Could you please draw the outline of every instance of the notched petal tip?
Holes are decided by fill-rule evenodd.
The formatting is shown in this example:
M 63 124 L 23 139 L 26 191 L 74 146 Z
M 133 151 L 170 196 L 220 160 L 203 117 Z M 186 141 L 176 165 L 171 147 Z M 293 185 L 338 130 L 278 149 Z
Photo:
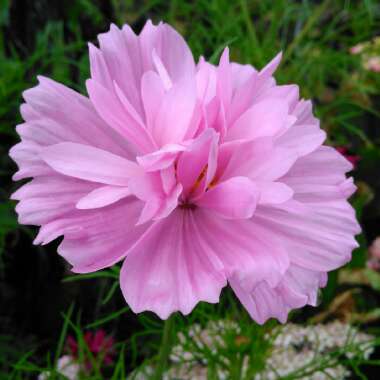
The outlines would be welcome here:
M 224 49 L 220 58 L 220 63 L 219 61 L 220 66 L 222 64 L 229 64 L 229 48 L 227 45 Z
M 280 51 L 263 69 L 259 72 L 259 76 L 272 76 L 278 67 L 281 61 L 282 57 L 282 51 Z
M 357 190 L 357 186 L 355 185 L 352 177 L 349 178 L 339 185 L 339 189 L 341 192 L 343 197 L 347 199 L 348 198 L 352 196 L 356 191 Z
M 89 52 L 90 58 L 91 60 L 91 56 L 93 56 L 99 54 L 101 52 L 99 48 L 95 46 L 92 42 L 88 42 L 87 44 Z
M 37 75 L 37 78 L 39 82 L 40 83 L 42 84 L 52 82 L 52 79 L 49 78 L 45 76 L 41 75 Z
M 120 30 L 118 26 L 114 23 L 111 23 L 110 26 L 110 30 L 114 31 L 118 31 L 119 32 Z

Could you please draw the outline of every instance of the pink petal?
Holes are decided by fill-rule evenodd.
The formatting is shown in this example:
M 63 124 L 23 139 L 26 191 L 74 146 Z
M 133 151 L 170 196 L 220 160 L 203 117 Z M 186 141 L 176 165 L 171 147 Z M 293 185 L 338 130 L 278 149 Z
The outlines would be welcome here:
M 132 162 L 108 152 L 89 146 L 72 143 L 60 143 L 44 148 L 40 155 L 44 161 L 56 171 L 65 175 L 90 181 L 113 185 L 126 186 L 130 177 L 138 173 L 138 166 Z
M 290 178 L 284 180 L 288 186 L 292 188 L 296 195 L 296 200 L 309 203 L 321 203 L 332 200 L 346 199 L 354 193 L 357 187 L 353 184 L 352 178 L 345 180 L 338 184 L 320 184 L 320 185 L 311 183 L 311 185 L 305 181 L 305 183 L 300 183 L 298 178 Z
M 217 168 L 218 151 L 219 149 L 218 144 L 218 140 L 214 138 L 211 142 L 209 153 L 208 157 L 207 164 L 206 174 L 204 178 L 201 182 L 203 186 L 199 188 L 202 192 L 203 193 L 208 187 L 212 182 L 214 180 Z
M 195 109 L 196 99 L 195 79 L 187 76 L 181 81 L 174 84 L 163 96 L 154 124 L 152 132 L 154 139 L 158 146 L 162 146 L 166 144 L 181 142 L 187 134 L 188 129 L 190 128 L 193 117 L 193 113 Z
M 23 120 L 31 122 L 39 119 L 39 114 L 29 105 L 25 103 L 24 103 L 20 105 L 20 113 L 23 119 Z
M 167 144 L 161 149 L 149 154 L 142 156 L 138 156 L 136 159 L 139 164 L 147 171 L 154 171 L 168 168 L 169 166 L 173 164 L 178 155 L 178 153 L 187 150 L 187 144 Z
M 318 148 L 322 144 L 326 138 L 326 133 L 316 125 L 300 125 L 298 121 L 282 135 L 276 140 L 279 146 L 292 150 L 300 156 L 304 156 L 312 152 Z
M 291 307 L 300 307 L 306 304 L 307 300 L 305 296 L 297 297 L 292 294 L 283 295 L 281 291 L 277 291 L 264 282 L 262 282 L 256 286 L 254 290 L 250 292 L 246 291 L 240 284 L 238 279 L 230 278 L 229 283 L 237 296 L 253 319 L 258 323 L 262 325 L 270 318 L 276 318 L 282 323 L 286 322 L 288 313 L 290 309 L 287 303 L 290 299 L 292 302 Z
M 161 24 L 161 53 L 159 55 L 171 78 L 175 82 L 184 76 L 191 75 L 195 73 L 195 65 L 191 50 L 181 35 L 168 24 Z
M 257 188 L 252 181 L 245 177 L 234 177 L 213 187 L 204 193 L 196 202 L 197 205 L 210 210 L 217 215 L 223 218 L 230 219 L 251 218 L 255 210 L 259 195 L 258 189 Z
M 180 195 L 182 192 L 182 186 L 181 184 L 177 184 L 173 190 L 164 198 L 161 204 L 161 206 L 159 210 L 153 219 L 157 220 L 168 217 L 177 207 L 178 203 L 178 199 Z
M 226 280 L 222 270 L 220 261 L 207 248 L 202 242 L 194 238 L 195 228 L 192 214 L 185 211 L 176 211 L 167 218 L 154 224 L 139 241 L 128 253 L 121 270 L 120 279 L 123 295 L 133 311 L 137 313 L 147 310 L 153 311 L 163 319 L 167 318 L 172 312 L 179 311 L 186 315 L 192 310 L 199 301 L 204 301 L 213 303 L 218 302 L 221 289 L 225 286 Z
M 298 157 L 296 153 L 290 150 L 282 148 L 275 148 L 269 158 L 261 157 L 255 162 L 252 162 L 252 165 L 250 169 L 249 176 L 252 179 L 260 181 L 274 181 L 280 178 L 286 174 L 292 167 L 296 161 Z
M 344 172 L 350 170 L 351 164 L 330 147 L 322 147 L 298 161 L 280 181 L 294 190 L 294 200 L 303 205 L 307 211 L 302 213 L 297 212 L 293 207 L 286 209 L 286 214 L 280 213 L 274 210 L 264 209 L 258 209 L 254 217 L 259 218 L 258 223 L 282 237 L 283 241 L 288 247 L 292 260 L 299 265 L 315 270 L 332 270 L 346 263 L 351 258 L 351 252 L 357 245 L 353 236 L 361 231 L 356 221 L 354 211 L 345 199 L 353 190 L 352 182 L 345 178 Z
M 297 118 L 298 124 L 303 125 L 318 125 L 319 127 L 319 121 L 313 114 L 312 107 L 313 109 L 312 102 L 309 100 L 305 100 L 301 99 L 297 104 L 293 112 L 291 113 L 294 114 Z
M 208 63 L 203 61 L 198 66 L 198 70 L 196 76 L 197 90 L 198 98 L 202 100 L 206 104 L 210 102 L 211 99 L 215 96 L 216 92 L 216 72 L 215 67 Z
M 101 84 L 103 86 L 111 90 L 113 85 L 113 80 L 110 73 L 105 60 L 103 54 L 100 49 L 97 48 L 91 43 L 88 44 L 89 49 L 90 69 L 91 73 L 91 77 Z
M 292 198 L 294 192 L 291 187 L 288 186 L 283 183 L 279 182 L 255 182 L 256 187 L 257 186 L 260 196 L 259 200 L 259 204 L 276 204 L 283 203 L 287 201 Z
M 65 141 L 81 143 L 94 146 L 128 158 L 132 156 L 134 152 L 125 140 L 120 138 L 120 134 L 111 130 L 108 126 L 97 114 L 89 99 L 65 86 L 45 77 L 37 76 L 40 84 L 33 88 L 24 91 L 23 95 L 27 103 L 22 108 L 26 123 L 22 130 L 22 132 L 26 140 L 35 142 L 43 146 Z
M 20 201 L 16 207 L 16 211 L 19 217 L 19 222 L 25 224 L 41 225 L 54 220 L 59 217 L 63 217 L 71 212 L 75 209 L 75 205 L 78 200 L 96 187 L 96 184 L 84 181 L 74 178 L 65 177 L 58 174 L 53 175 L 38 177 L 23 186 L 18 190 L 12 194 L 11 198 Z
M 261 228 L 253 224 L 251 219 L 239 219 L 229 220 L 216 217 L 206 210 L 200 208 L 195 210 L 197 231 L 202 234 L 203 239 L 205 243 L 219 258 L 222 261 L 226 275 L 229 277 L 237 275 L 243 283 L 245 288 L 250 289 L 259 282 L 265 280 L 273 286 L 279 282 L 289 265 L 289 260 L 288 255 L 277 238 Z
M 329 200 L 333 200 L 344 199 L 351 195 L 355 188 L 351 181 L 347 181 L 344 173 L 351 170 L 352 164 L 350 163 L 333 148 L 324 146 L 319 148 L 310 154 L 297 161 L 287 174 L 280 181 L 291 187 L 294 191 L 296 200 L 308 203 L 323 203 Z
M 264 324 L 266 320 L 272 317 L 277 318 L 280 322 L 284 323 L 286 322 L 287 314 L 280 305 L 281 303 L 281 297 L 270 287 L 265 282 L 261 282 L 253 291 L 249 292 L 242 287 L 239 280 L 233 277 L 229 278 L 229 283 L 238 298 L 248 312 L 252 319 L 253 319 L 259 324 Z M 302 300 L 304 305 L 306 301 Z
M 171 88 L 173 84 L 169 74 L 168 73 L 163 63 L 157 53 L 155 49 L 153 49 L 152 54 L 153 63 L 160 78 L 166 91 L 167 90 Z
M 129 189 L 135 196 L 145 202 L 146 204 L 139 219 L 138 224 L 144 223 L 152 219 L 157 220 L 168 216 L 178 205 L 178 199 L 182 191 L 182 185 L 180 184 L 175 185 L 173 178 L 169 180 L 168 176 L 174 176 L 174 171 L 164 173 L 156 172 L 147 173 L 133 178 L 129 181 Z
M 280 52 L 259 72 L 259 74 L 261 77 L 265 77 L 272 76 L 275 71 L 279 65 L 281 61 L 282 57 L 282 52 Z
M 274 151 L 273 142 L 272 138 L 260 138 L 252 141 L 245 141 L 237 140 L 225 143 L 220 146 L 218 160 L 217 178 L 229 178 L 235 176 L 249 176 L 253 165 L 263 161 L 269 160 L 272 156 Z
M 246 111 L 253 105 L 255 97 L 257 96 L 257 91 L 263 84 L 267 82 L 266 80 L 259 80 L 257 72 L 253 72 L 248 80 L 242 85 L 236 89 L 232 100 L 230 113 L 229 117 L 229 121 L 231 125 Z
M 158 197 L 156 197 L 146 201 L 145 205 L 141 212 L 140 216 L 136 224 L 137 225 L 145 224 L 146 222 L 150 221 L 156 216 L 160 209 L 162 204 L 162 199 Z
M 230 278 L 229 282 L 234 291 L 253 319 L 260 324 L 264 323 L 270 318 L 277 318 L 280 322 L 285 323 L 287 319 L 288 314 L 291 309 L 303 307 L 307 304 L 315 306 L 317 301 L 317 295 L 320 287 L 325 286 L 326 280 L 326 274 L 301 268 L 295 265 L 291 265 L 280 283 L 274 287 L 265 282 L 259 283 L 253 290 L 249 291 L 243 288 L 237 278 Z
M 128 186 L 131 192 L 138 198 L 145 201 L 155 198 L 160 198 L 164 194 L 162 184 L 162 180 L 159 172 L 146 172 L 136 176 L 130 179 Z
M 112 265 L 121 260 L 125 255 L 128 250 L 140 237 L 150 225 L 149 223 L 142 226 L 135 226 L 141 211 L 141 203 L 130 197 L 122 200 L 117 203 L 106 208 L 102 208 L 90 210 L 79 210 L 57 220 L 47 224 L 42 227 L 39 234 L 36 239 L 36 242 L 48 242 L 63 234 L 65 238 L 58 248 L 58 253 L 62 256 L 73 266 L 72 272 L 83 273 L 92 272 Z
M 142 60 L 144 71 L 147 71 L 153 69 L 152 51 L 155 49 L 159 58 L 160 58 L 170 77 L 174 83 L 188 75 L 193 75 L 195 71 L 195 63 L 191 51 L 181 35 L 170 26 L 161 22 L 158 26 L 154 26 L 150 20 L 148 20 L 143 29 L 139 37 Z
M 177 167 L 177 175 L 178 181 L 182 184 L 185 194 L 188 194 L 194 187 L 198 178 L 202 175 L 202 171 L 207 167 L 207 172 L 210 167 L 210 174 L 206 173 L 206 176 L 209 180 L 215 170 L 216 160 L 216 147 L 218 140 L 218 136 L 213 129 L 207 129 L 189 145 L 186 150 L 181 155 L 178 160 Z
M 114 203 L 132 194 L 127 187 L 105 186 L 95 189 L 88 194 L 83 197 L 77 202 L 76 207 L 79 209 L 90 209 L 104 207 Z
M 154 122 L 157 116 L 157 114 L 161 106 L 161 103 L 165 93 L 164 87 L 160 78 L 156 73 L 152 71 L 148 71 L 142 76 L 141 85 L 141 94 L 145 112 L 145 117 L 148 131 L 149 130 L 151 134 L 154 127 Z
M 219 65 L 217 69 L 217 94 L 221 101 L 222 106 L 226 112 L 229 108 L 231 100 L 232 94 L 232 77 L 231 68 L 229 60 L 229 50 L 227 46 L 224 50 L 220 59 Z
M 142 118 L 130 102 L 123 91 L 119 86 L 117 82 L 113 80 L 113 84 L 115 92 L 117 96 L 117 97 L 130 117 L 132 117 L 135 122 L 140 126 L 143 131 L 145 130 L 145 126 L 143 122 Z
M 327 273 L 311 270 L 306 269 L 297 265 L 291 265 L 289 269 L 285 275 L 283 280 L 282 287 L 290 289 L 296 294 L 301 294 L 307 296 L 307 304 L 313 306 L 317 306 L 319 289 L 325 287 L 327 283 Z
M 269 98 L 274 99 L 279 99 L 286 102 L 289 108 L 289 113 L 292 113 L 296 106 L 298 102 L 299 98 L 299 87 L 296 85 L 278 85 L 267 88 L 263 91 L 255 98 L 255 103 Z
M 140 115 L 142 114 L 142 108 L 140 96 L 140 78 L 142 74 L 141 68 L 141 64 L 139 60 L 139 53 L 138 38 L 131 29 L 126 27 L 121 30 L 116 26 L 112 24 L 108 33 L 103 33 L 98 36 L 101 54 L 103 58 L 103 62 L 99 59 L 94 59 L 94 56 L 90 55 L 91 71 L 91 78 L 109 91 L 113 93 L 113 81 L 116 81 L 126 96 L 131 105 L 135 108 Z M 104 81 L 105 76 L 101 75 L 107 70 L 112 81 Z M 97 70 L 99 64 L 102 64 L 102 70 Z
M 145 153 L 151 151 L 154 147 L 154 143 L 146 129 L 136 122 L 134 118 L 123 105 L 116 95 L 97 82 L 89 78 L 86 83 L 87 90 L 89 94 L 92 103 L 99 114 L 108 125 L 127 139 L 130 143 L 135 145 L 140 151 Z
M 281 240 L 281 244 L 285 247 L 292 262 L 309 269 L 323 271 L 336 269 L 350 260 L 352 250 L 358 246 L 353 236 L 361 230 L 356 222 L 354 212 L 346 201 L 336 201 L 307 207 L 308 212 L 300 213 L 290 208 L 283 210 L 260 206 L 256 210 L 253 222 L 256 226 L 264 229 Z
M 30 177 L 47 175 L 52 174 L 52 169 L 44 162 L 40 159 L 39 154 L 41 149 L 39 145 L 33 142 L 26 141 L 22 141 L 11 148 L 9 152 L 9 156 L 18 164 L 19 170 L 12 176 L 13 180 L 18 180 Z
M 169 167 L 164 169 L 160 171 L 160 175 L 161 179 L 163 192 L 166 194 L 170 194 L 176 185 L 177 185 L 176 172 L 174 165 Z
M 240 86 L 235 89 L 228 117 L 229 123 L 232 125 L 242 114 L 259 101 L 263 95 L 275 88 L 276 83 L 272 76 L 273 73 L 280 62 L 281 58 L 281 52 L 263 69 L 259 72 L 245 68 L 245 76 L 244 76 Z M 235 83 L 242 79 L 234 78 Z M 248 79 L 248 72 L 251 71 L 250 77 Z
M 286 130 L 288 118 L 288 106 L 286 102 L 278 99 L 272 98 L 273 99 L 264 100 L 256 104 L 246 112 L 232 125 L 228 131 L 227 140 L 242 139 L 250 140 L 261 137 L 270 136 L 276 136 L 282 133 Z
M 231 65 L 232 74 L 232 78 L 234 94 L 236 94 L 236 90 L 240 89 L 243 86 L 249 81 L 253 74 L 258 72 L 250 65 L 248 64 L 243 65 L 238 63 L 232 62 Z

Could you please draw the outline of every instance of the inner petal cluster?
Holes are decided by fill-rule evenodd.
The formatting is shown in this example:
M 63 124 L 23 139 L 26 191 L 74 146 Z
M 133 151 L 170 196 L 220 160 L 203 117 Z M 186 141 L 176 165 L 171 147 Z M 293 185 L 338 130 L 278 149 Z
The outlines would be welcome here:
M 198 207 L 203 208 L 222 217 L 230 219 L 251 217 L 255 209 L 260 196 L 259 188 L 248 176 L 236 175 L 232 170 L 225 172 L 230 161 L 222 156 L 226 155 L 222 150 L 220 156 L 219 134 L 212 129 L 207 129 L 195 139 L 183 142 L 182 146 L 165 146 L 162 150 L 137 158 L 141 166 L 141 174 L 134 178 L 130 178 L 129 187 L 133 194 L 145 203 L 139 223 L 144 223 L 150 220 L 158 220 L 168 216 L 171 212 L 177 208 L 184 210 L 193 210 Z M 235 148 L 239 147 L 239 143 Z

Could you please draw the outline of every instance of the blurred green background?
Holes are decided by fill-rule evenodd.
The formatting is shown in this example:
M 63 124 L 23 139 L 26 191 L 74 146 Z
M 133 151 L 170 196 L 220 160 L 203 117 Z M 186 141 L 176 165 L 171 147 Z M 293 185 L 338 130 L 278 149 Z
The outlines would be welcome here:
M 96 42 L 96 35 L 108 30 L 110 23 L 128 24 L 138 33 L 147 19 L 169 22 L 187 39 L 196 59 L 201 55 L 216 63 L 224 47 L 230 45 L 231 60 L 261 68 L 282 49 L 284 57 L 275 77 L 281 83 L 297 83 L 303 97 L 312 99 L 317 117 L 328 134 L 328 144 L 337 147 L 356 162 L 353 174 L 359 189 L 352 200 L 363 228 L 360 243 L 351 263 L 345 269 L 330 274 L 329 284 L 321 296 L 321 306 L 317 309 L 307 308 L 291 316 L 294 321 L 305 323 L 335 319 L 358 323 L 376 334 L 380 323 L 380 275 L 375 265 L 377 258 L 372 243 L 380 232 L 380 2 L 370 0 L 357 1 L 339 0 L 312 1 L 230 0 L 146 0 L 138 1 L 116 0 L 0 0 L 0 198 L 0 379 L 32 379 L 41 369 L 54 363 L 54 359 L 64 348 L 64 340 L 68 330 L 80 337 L 86 329 L 103 328 L 121 344 L 117 346 L 118 360 L 125 367 L 113 378 L 118 379 L 154 354 L 162 331 L 162 324 L 150 315 L 136 316 L 129 312 L 119 291 L 117 280 L 118 267 L 95 275 L 71 277 L 66 265 L 56 253 L 56 242 L 44 247 L 34 247 L 32 241 L 37 229 L 18 225 L 10 195 L 19 185 L 12 182 L 11 177 L 16 168 L 8 156 L 8 151 L 18 140 L 14 127 L 21 122 L 19 107 L 22 101 L 22 91 L 37 84 L 36 75 L 43 74 L 84 93 L 84 82 L 89 76 L 87 41 Z M 176 329 L 207 317 L 217 319 L 227 315 L 246 320 L 246 316 L 227 289 L 219 306 L 200 305 L 194 315 L 185 321 L 178 316 Z M 371 369 L 366 369 L 364 376 L 371 376 Z

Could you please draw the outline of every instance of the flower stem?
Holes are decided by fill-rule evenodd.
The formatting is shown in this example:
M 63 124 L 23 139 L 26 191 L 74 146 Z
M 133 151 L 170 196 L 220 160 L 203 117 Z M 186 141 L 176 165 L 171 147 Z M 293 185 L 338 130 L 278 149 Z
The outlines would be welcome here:
M 158 361 L 156 367 L 155 373 L 153 377 L 154 380 L 162 380 L 164 371 L 167 367 L 168 362 L 171 349 L 172 339 L 172 332 L 174 324 L 174 317 L 172 314 L 164 323 L 164 325 L 161 343 L 158 355 Z

